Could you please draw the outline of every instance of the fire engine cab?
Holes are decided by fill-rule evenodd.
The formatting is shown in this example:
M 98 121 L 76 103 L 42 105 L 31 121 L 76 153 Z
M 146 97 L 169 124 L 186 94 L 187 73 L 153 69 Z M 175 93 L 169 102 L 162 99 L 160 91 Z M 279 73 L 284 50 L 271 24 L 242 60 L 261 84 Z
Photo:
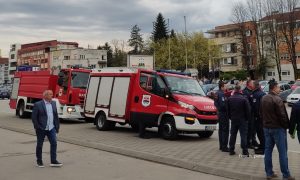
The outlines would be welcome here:
M 38 101 L 43 99 L 43 95 L 42 95 L 45 90 L 53 90 L 53 101 L 56 101 L 57 111 L 60 119 L 84 119 L 83 112 L 83 107 L 86 90 L 89 77 L 91 70 L 85 69 L 63 69 L 56 75 L 48 71 L 20 71 L 15 73 L 12 90 L 10 101 L 9 105 L 11 109 L 16 109 L 16 115 L 22 118 L 27 117 L 32 111 L 34 103 Z
M 94 123 L 99 130 L 108 130 L 113 129 L 116 123 L 123 124 L 129 124 L 134 128 L 138 128 L 138 121 L 142 119 L 147 122 L 148 127 L 158 127 L 159 132 L 164 139 L 175 139 L 179 133 L 196 133 L 201 137 L 210 137 L 217 128 L 217 111 L 212 100 L 206 97 L 205 94 L 197 80 L 187 76 L 170 73 L 153 71 L 143 69 L 125 68 L 105 68 L 91 73 L 88 86 L 84 109 L 85 116 L 89 118 L 94 118 Z

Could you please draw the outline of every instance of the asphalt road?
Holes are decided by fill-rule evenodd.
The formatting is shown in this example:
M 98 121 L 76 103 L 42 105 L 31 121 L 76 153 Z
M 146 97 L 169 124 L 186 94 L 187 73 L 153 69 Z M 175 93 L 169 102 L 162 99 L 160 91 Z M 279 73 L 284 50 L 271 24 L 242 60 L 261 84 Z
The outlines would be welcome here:
M 300 154 L 300 147 L 299 143 L 297 139 L 294 139 L 288 138 L 288 151 L 298 153 Z M 3 112 L 8 113 L 15 114 L 15 111 L 10 109 L 9 106 L 9 100 L 0 100 L 0 113 Z M 289 117 L 291 112 L 291 107 L 287 106 L 287 104 L 286 103 L 286 107 Z M 218 133 L 214 133 L 212 137 L 210 138 L 218 139 Z M 240 140 L 238 134 L 236 143 L 239 144 Z M 153 128 L 154 131 L 157 131 L 155 130 L 157 129 Z M 0 116 L 1 118 L 1 114 Z
M 80 180 L 84 179 L 93 180 L 106 179 L 127 180 L 151 180 L 155 179 L 174 180 L 180 180 L 185 179 L 194 180 L 199 179 L 222 180 L 227 178 L 220 177 L 192 171 L 142 160 L 106 152 L 90 148 L 79 146 L 61 142 L 58 142 L 58 160 L 62 162 L 65 165 L 61 168 L 51 168 L 49 165 L 49 143 L 45 141 L 43 157 L 44 157 L 45 168 L 39 168 L 35 166 L 35 136 L 15 132 L 6 130 L 0 128 L 0 135 L 1 139 L 0 148 L 0 180 L 40 180 L 65 179 Z M 2 114 L 13 113 L 15 112 L 8 109 L 8 101 L 6 100 L 0 102 L 0 120 Z

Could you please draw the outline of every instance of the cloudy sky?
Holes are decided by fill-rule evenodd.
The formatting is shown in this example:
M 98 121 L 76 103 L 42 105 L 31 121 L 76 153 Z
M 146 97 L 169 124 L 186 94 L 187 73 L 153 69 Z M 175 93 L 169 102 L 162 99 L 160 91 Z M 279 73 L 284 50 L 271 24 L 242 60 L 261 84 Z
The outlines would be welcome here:
M 26 43 L 56 39 L 62 41 L 73 41 L 78 42 L 81 47 L 86 47 L 90 45 L 95 48 L 100 44 L 107 42 L 111 42 L 111 39 L 128 40 L 130 33 L 130 29 L 135 23 L 139 26 L 146 39 L 153 29 L 152 23 L 160 11 L 166 19 L 170 18 L 170 28 L 172 28 L 177 32 L 182 32 L 184 29 L 184 20 L 183 16 L 187 16 L 187 29 L 189 32 L 194 31 L 205 31 L 217 25 L 230 23 L 231 12 L 231 8 L 236 0 L 49 0 L 45 1 L 41 0 L 0 0 L 0 48 L 2 51 L 2 56 L 7 56 L 10 44 L 15 43 Z

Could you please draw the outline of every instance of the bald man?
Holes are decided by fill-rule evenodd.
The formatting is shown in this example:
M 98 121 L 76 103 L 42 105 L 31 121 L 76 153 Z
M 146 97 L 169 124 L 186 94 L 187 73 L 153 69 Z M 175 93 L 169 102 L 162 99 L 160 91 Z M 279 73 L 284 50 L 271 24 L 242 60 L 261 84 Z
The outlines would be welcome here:
M 51 161 L 50 166 L 53 167 L 61 167 L 62 163 L 58 162 L 57 159 L 57 153 L 56 155 L 57 147 L 57 142 L 56 135 L 59 131 L 59 120 L 56 105 L 54 101 L 52 101 L 53 94 L 52 90 L 46 90 L 43 94 L 43 100 L 36 102 L 34 105 L 32 113 L 32 120 L 36 134 L 37 138 L 36 153 L 37 163 L 37 167 L 44 167 L 43 161 L 42 158 L 42 154 L 43 142 L 46 135 L 50 143 L 50 151 Z

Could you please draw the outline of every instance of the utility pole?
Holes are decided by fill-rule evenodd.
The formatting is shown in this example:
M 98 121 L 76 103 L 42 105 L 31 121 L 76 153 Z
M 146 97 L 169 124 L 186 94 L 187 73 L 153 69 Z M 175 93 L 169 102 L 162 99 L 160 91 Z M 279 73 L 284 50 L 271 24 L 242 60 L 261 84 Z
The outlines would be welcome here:
M 171 64 L 170 51 L 170 35 L 171 37 L 170 31 L 169 18 L 168 19 L 168 29 L 169 33 L 167 34 L 169 34 L 168 41 L 168 47 L 169 45 L 168 49 L 169 53 L 168 51 L 169 55 L 168 53 L 169 56 L 168 59 L 169 57 L 169 65 L 170 71 L 172 69 Z
M 187 36 L 186 23 L 186 16 L 184 16 L 185 30 L 185 57 L 186 69 L 187 71 Z
M 154 50 L 153 63 L 153 70 L 155 70 L 155 41 L 154 43 Z M 155 22 L 151 22 L 153 23 L 153 32 L 155 32 Z M 153 42 L 154 40 L 154 34 L 153 36 Z

